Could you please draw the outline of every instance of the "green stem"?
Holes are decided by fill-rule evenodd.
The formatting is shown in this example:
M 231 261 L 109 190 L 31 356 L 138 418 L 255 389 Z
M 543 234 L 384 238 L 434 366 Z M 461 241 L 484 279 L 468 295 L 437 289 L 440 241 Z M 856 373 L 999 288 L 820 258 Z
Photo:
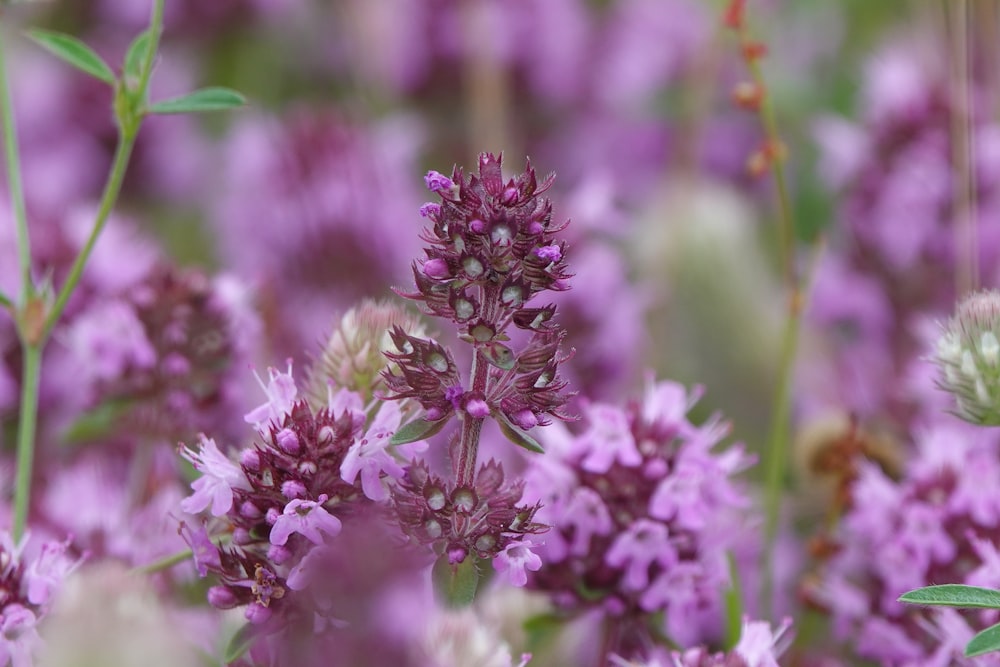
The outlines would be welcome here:
M 786 284 L 793 285 L 794 279 L 794 267 L 792 253 L 794 233 L 794 221 L 790 197 L 787 186 L 784 167 L 785 155 L 778 155 L 769 161 L 777 190 L 777 198 L 779 210 L 779 252 Z M 777 128 L 776 115 L 768 92 L 762 97 L 759 113 L 768 141 L 776 150 L 781 144 Z M 754 83 L 762 90 L 770 90 L 765 87 L 765 81 L 761 67 L 755 60 L 749 59 L 747 65 Z
M 18 230 L 19 250 L 23 274 L 20 332 L 23 349 L 22 387 L 17 440 L 17 454 L 13 528 L 15 542 L 23 536 L 29 510 L 31 481 L 33 465 L 42 351 L 54 326 L 58 321 L 79 281 L 85 266 L 117 200 L 143 115 L 146 94 L 161 30 L 164 0 L 155 0 L 150 25 L 150 44 L 137 93 L 139 102 L 127 106 L 124 110 L 116 109 L 119 114 L 119 140 L 91 234 L 78 255 L 51 309 L 41 319 L 38 315 L 37 303 L 33 302 L 34 286 L 30 281 L 31 273 L 30 249 L 12 107 L 2 59 L 3 46 L 0 42 L 0 115 L 2 119 L 8 177 Z
M 781 345 L 781 354 L 778 371 L 778 383 L 773 402 L 766 458 L 765 501 L 766 528 L 765 533 L 765 548 L 762 560 L 763 578 L 761 607 L 764 611 L 764 618 L 770 618 L 773 583 L 773 555 L 779 521 L 788 454 L 789 428 L 794 363 L 796 357 L 802 317 L 801 293 L 797 288 L 793 293 Z
M 180 552 L 175 553 L 149 564 L 133 568 L 132 573 L 150 574 L 169 569 L 178 564 L 190 559 L 193 555 L 193 551 L 189 548 Z
M 135 141 L 135 132 L 126 135 L 123 131 L 119 139 L 109 176 L 100 203 L 94 225 L 88 238 L 77 256 L 65 281 L 60 290 L 52 307 L 48 312 L 42 332 L 42 343 L 46 340 L 64 311 L 69 299 L 77 286 L 94 247 L 110 215 L 119 194 L 127 166 Z
M 6 71 L 4 53 L 3 32 L 0 28 L 0 116 L 2 120 L 3 141 L 9 193 L 17 232 L 18 254 L 22 280 L 20 301 L 23 306 L 33 294 L 34 290 L 31 274 L 31 263 L 30 240 L 22 180 L 17 137 L 12 101 Z
M 8 297 L 4 294 L 0 292 L 0 307 L 6 308 L 12 310 L 14 309 L 14 302 Z
M 24 533 L 28 512 L 33 463 L 35 427 L 37 423 L 38 395 L 42 350 L 41 345 L 25 343 L 23 351 L 22 387 L 17 440 L 17 457 L 14 496 L 14 513 L 12 535 L 15 544 L 20 540 Z

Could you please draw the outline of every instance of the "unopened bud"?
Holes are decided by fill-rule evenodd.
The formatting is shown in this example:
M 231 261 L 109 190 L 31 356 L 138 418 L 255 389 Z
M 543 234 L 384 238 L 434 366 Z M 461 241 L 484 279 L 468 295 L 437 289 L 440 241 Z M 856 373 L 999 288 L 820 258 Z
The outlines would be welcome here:
M 990 426 L 1000 425 L 1000 333 L 1000 291 L 988 290 L 969 295 L 959 304 L 955 314 L 945 326 L 936 348 L 936 353 L 932 358 L 939 368 L 939 385 L 955 397 L 956 415 L 974 424 Z
M 740 108 L 755 112 L 759 110 L 764 96 L 764 90 L 762 86 L 755 82 L 749 81 L 744 81 L 739 83 L 733 88 L 732 95 L 733 102 Z

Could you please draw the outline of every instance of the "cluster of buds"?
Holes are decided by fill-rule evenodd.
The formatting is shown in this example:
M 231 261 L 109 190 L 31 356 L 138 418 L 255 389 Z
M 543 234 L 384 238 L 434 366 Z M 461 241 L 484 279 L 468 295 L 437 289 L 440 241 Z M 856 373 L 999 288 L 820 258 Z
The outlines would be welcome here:
M 492 460 L 480 468 L 473 486 L 457 486 L 433 475 L 423 463 L 415 463 L 408 468 L 395 497 L 396 507 L 402 526 L 416 541 L 429 544 L 442 544 L 448 565 L 459 565 L 471 555 L 486 560 L 496 557 L 495 566 L 506 573 L 510 583 L 522 587 L 528 579 L 524 569 L 537 569 L 542 562 L 531 550 L 531 535 L 543 532 L 547 527 L 532 521 L 539 506 L 518 505 L 525 484 L 521 481 L 506 484 L 502 465 Z
M 189 438 L 201 430 L 218 427 L 220 416 L 230 409 L 235 381 L 227 371 L 242 351 L 235 332 L 239 317 L 218 285 L 199 272 L 160 267 L 128 292 L 123 299 L 109 302 L 79 316 L 67 335 L 70 345 L 92 377 L 93 401 L 113 408 L 115 426 L 130 433 L 172 441 Z M 91 425 L 84 419 L 77 430 L 85 437 Z
M 211 570 L 222 582 L 209 590 L 209 601 L 218 608 L 246 607 L 246 618 L 264 634 L 301 624 L 292 621 L 323 619 L 326 626 L 337 621 L 324 612 L 332 608 L 329 600 L 321 599 L 323 587 L 312 586 L 314 575 L 330 557 L 328 541 L 342 530 L 341 520 L 388 498 L 385 477 L 402 477 L 403 471 L 385 449 L 401 418 L 396 403 L 383 403 L 369 422 L 360 396 L 345 389 L 330 391 L 326 407 L 316 410 L 298 397 L 290 366 L 285 374 L 270 369 L 270 381 L 265 388 L 269 400 L 245 416 L 257 429 L 258 441 L 239 452 L 238 463 L 223 455 L 213 441 L 203 436 L 198 451 L 181 450 L 202 476 L 191 485 L 195 492 L 182 503 L 182 510 L 194 514 L 208 510 L 215 520 L 198 530 L 182 527 L 182 533 L 191 546 L 202 577 Z M 231 536 L 231 543 L 223 547 L 213 542 L 209 534 Z
M 730 580 L 725 554 L 739 539 L 734 525 L 749 502 L 730 477 L 753 462 L 739 445 L 717 454 L 710 450 L 727 435 L 728 425 L 713 418 L 697 427 L 685 417 L 698 395 L 689 396 L 681 385 L 665 382 L 650 386 L 641 402 L 635 401 L 624 408 L 602 404 L 590 404 L 583 415 L 589 427 L 577 437 L 568 436 L 559 442 L 562 450 L 540 462 L 529 474 L 526 496 L 542 502 L 539 519 L 551 526 L 541 553 L 545 565 L 529 579 L 529 586 L 548 593 L 561 612 L 571 616 L 599 609 L 604 614 L 607 634 L 606 650 L 628 659 L 643 658 L 661 633 L 687 646 L 718 638 L 717 618 L 722 606 L 722 593 Z
M 396 442 L 428 437 L 442 429 L 454 416 L 461 422 L 461 434 L 452 441 L 453 479 L 447 483 L 431 476 L 421 464 L 412 464 L 397 489 L 396 503 L 405 532 L 432 545 L 453 566 L 473 553 L 482 558 L 509 557 L 519 559 L 511 579 L 523 581 L 523 563 L 534 567 L 536 558 L 520 538 L 541 528 L 532 522 L 534 508 L 519 506 L 521 484 L 505 484 L 501 468 L 493 463 L 480 467 L 476 459 L 483 420 L 493 418 L 508 438 L 526 448 L 540 452 L 540 446 L 526 431 L 549 422 L 551 417 L 565 419 L 566 383 L 558 376 L 558 366 L 567 358 L 559 352 L 563 333 L 553 320 L 556 306 L 530 304 L 542 291 L 567 289 L 566 246 L 554 237 L 567 223 L 553 224 L 551 202 L 541 195 L 551 186 L 552 176 L 539 183 L 529 163 L 524 174 L 504 182 L 500 157 L 482 153 L 477 175 L 466 177 L 457 166 L 450 177 L 432 171 L 424 178 L 428 188 L 440 196 L 440 202 L 424 204 L 420 212 L 433 223 L 424 232 L 425 258 L 412 266 L 416 290 L 402 295 L 419 302 L 428 314 L 449 320 L 458 327 L 458 338 L 472 347 L 471 377 L 464 383 L 453 353 L 440 343 L 394 328 L 390 334 L 396 349 L 385 354 L 393 364 L 383 375 L 392 399 L 410 399 L 423 407 L 423 415 L 397 434 Z M 524 331 L 527 341 L 517 350 L 508 332 L 511 328 Z M 510 559 L 495 562 L 498 567 L 511 566 Z
M 939 385 L 955 397 L 955 415 L 971 423 L 986 426 L 1000 425 L 1000 291 L 990 290 L 971 294 L 960 303 L 954 316 L 945 326 L 933 358 L 939 369 Z

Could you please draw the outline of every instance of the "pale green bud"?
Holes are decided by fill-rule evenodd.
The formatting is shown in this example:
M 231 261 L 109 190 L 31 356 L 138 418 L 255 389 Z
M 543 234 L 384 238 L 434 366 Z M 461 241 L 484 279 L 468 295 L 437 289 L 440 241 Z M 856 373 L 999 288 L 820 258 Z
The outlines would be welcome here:
M 959 303 L 955 314 L 945 326 L 937 345 L 933 359 L 940 369 L 939 386 L 953 395 L 956 402 L 955 414 L 965 420 L 978 425 L 1000 425 L 1000 291 L 989 290 L 972 294 Z
M 381 372 L 390 364 L 383 351 L 396 351 L 388 332 L 396 325 L 411 335 L 422 337 L 426 335 L 419 317 L 401 305 L 392 302 L 367 299 L 345 313 L 330 335 L 319 356 L 310 367 L 306 384 L 306 393 L 311 404 L 318 409 L 326 406 L 329 392 L 343 388 L 360 393 L 366 400 L 370 400 L 382 385 Z

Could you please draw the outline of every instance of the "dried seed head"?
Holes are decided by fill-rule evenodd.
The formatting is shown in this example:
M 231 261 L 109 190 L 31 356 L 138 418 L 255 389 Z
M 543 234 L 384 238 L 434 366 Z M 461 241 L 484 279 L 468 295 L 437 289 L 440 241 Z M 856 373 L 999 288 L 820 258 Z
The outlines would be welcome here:
M 969 295 L 959 304 L 955 314 L 944 327 L 932 359 L 939 367 L 939 386 L 956 397 L 955 414 L 970 423 L 987 426 L 1000 425 L 1000 339 L 1000 291 L 986 290 Z

